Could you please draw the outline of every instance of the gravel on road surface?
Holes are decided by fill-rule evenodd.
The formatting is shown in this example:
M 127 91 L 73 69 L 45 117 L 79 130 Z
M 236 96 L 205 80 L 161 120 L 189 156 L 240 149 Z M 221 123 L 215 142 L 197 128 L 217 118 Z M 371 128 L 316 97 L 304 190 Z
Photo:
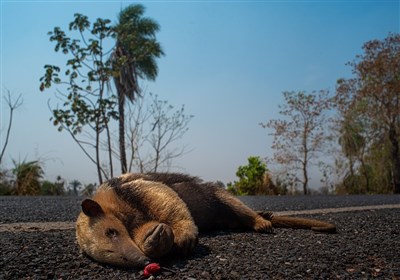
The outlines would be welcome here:
M 201 235 L 194 254 L 188 258 L 178 258 L 171 256 L 157 261 L 164 267 L 154 279 L 357 279 L 400 279 L 400 208 L 349 212 L 344 212 L 301 216 L 325 220 L 335 223 L 338 228 L 338 234 L 319 234 L 306 230 L 276 229 L 273 234 L 261 234 L 250 232 L 229 232 L 219 231 Z M 124 269 L 98 264 L 80 253 L 75 240 L 75 233 L 74 229 L 58 230 L 49 230 L 43 231 L 8 231 L 0 232 L 1 253 L 0 268 L 0 279 L 140 279 L 142 272 L 135 269 Z M 0 225 L 19 222 L 71 222 L 76 219 L 82 198 L 72 197 L 0 197 Z M 318 196 L 246 197 L 242 198 L 248 205 L 257 210 L 274 210 L 281 211 L 368 205 L 400 204 L 400 196 Z

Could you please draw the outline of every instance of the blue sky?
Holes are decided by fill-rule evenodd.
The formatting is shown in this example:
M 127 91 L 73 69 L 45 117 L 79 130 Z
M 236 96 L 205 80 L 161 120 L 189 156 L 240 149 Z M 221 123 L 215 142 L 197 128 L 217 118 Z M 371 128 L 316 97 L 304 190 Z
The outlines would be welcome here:
M 15 114 L 14 125 L 3 167 L 12 167 L 11 159 L 32 160 L 40 157 L 45 159 L 46 178 L 53 180 L 58 174 L 68 180 L 77 179 L 85 183 L 96 182 L 96 170 L 66 133 L 59 133 L 49 120 L 51 116 L 47 106 L 48 99 L 55 101 L 52 88 L 43 93 L 39 91 L 39 79 L 43 74 L 43 65 L 48 64 L 64 65 L 65 57 L 53 51 L 53 45 L 48 39 L 47 32 L 57 25 L 66 30 L 75 12 L 87 15 L 92 21 L 98 17 L 115 20 L 120 9 L 132 3 L 142 3 L 146 8 L 146 15 L 159 22 L 161 29 L 157 36 L 166 54 L 159 62 L 159 74 L 155 83 L 145 82 L 147 89 L 177 107 L 185 103 L 186 113 L 194 115 L 187 134 L 179 144 L 188 146 L 190 152 L 174 162 L 175 170 L 191 173 L 207 180 L 220 180 L 226 183 L 234 180 L 237 167 L 246 163 L 249 156 L 254 155 L 263 157 L 272 155 L 271 146 L 272 139 L 259 123 L 278 117 L 278 105 L 282 103 L 282 91 L 292 91 L 329 89 L 334 92 L 336 80 L 341 77 L 348 77 L 352 74 L 346 63 L 362 52 L 361 47 L 366 41 L 385 38 L 389 32 L 398 33 L 400 28 L 400 1 L 169 1 L 9 1 L 1 0 L 1 85 L 2 95 L 7 88 L 14 94 L 23 93 L 24 104 Z M 4 142 L 8 113 L 4 101 L 1 106 L 1 138 Z

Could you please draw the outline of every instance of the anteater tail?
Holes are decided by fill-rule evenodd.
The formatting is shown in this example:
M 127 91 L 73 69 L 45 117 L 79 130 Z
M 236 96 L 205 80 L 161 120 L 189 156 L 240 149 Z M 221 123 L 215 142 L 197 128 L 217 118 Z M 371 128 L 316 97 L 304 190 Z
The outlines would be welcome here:
M 302 218 L 286 216 L 274 216 L 272 212 L 268 212 L 258 211 L 257 213 L 267 220 L 271 221 L 273 227 L 280 228 L 304 229 L 310 229 L 316 232 L 327 233 L 336 233 L 336 225 L 326 222 L 314 219 Z

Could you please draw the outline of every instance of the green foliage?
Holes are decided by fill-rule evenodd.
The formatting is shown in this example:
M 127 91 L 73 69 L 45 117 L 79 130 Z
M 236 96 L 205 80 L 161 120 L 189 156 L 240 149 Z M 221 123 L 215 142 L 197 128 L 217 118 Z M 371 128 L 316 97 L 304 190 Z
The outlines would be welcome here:
M 358 157 L 362 152 L 366 145 L 365 132 L 366 124 L 361 120 L 357 119 L 357 116 L 354 116 L 353 111 L 348 111 L 342 124 L 340 131 L 341 135 L 339 138 L 339 143 L 345 156 L 349 158 L 354 157 Z
M 114 82 L 117 92 L 118 97 L 119 125 L 119 144 L 120 154 L 121 172 L 126 173 L 128 169 L 127 159 L 125 146 L 125 100 L 133 102 L 137 96 L 141 95 L 138 79 L 142 79 L 155 80 L 158 73 L 158 69 L 156 59 L 160 57 L 164 54 L 160 45 L 156 39 L 156 34 L 159 30 L 159 25 L 152 19 L 144 17 L 145 8 L 141 5 L 130 5 L 121 11 L 119 15 L 118 23 L 115 27 L 116 37 L 116 45 L 110 59 L 114 72 Z
M 10 182 L 4 178 L 0 171 L 0 196 L 3 195 L 9 195 L 13 194 L 13 189 Z
M 232 183 L 230 181 L 227 185 L 227 191 L 233 194 L 233 195 L 240 196 L 247 195 L 247 193 L 243 192 L 242 191 L 235 183 L 236 182 Z
M 40 194 L 43 195 L 64 195 L 65 193 L 64 184 L 64 180 L 59 176 L 58 176 L 56 181 L 55 182 L 51 182 L 47 180 L 45 180 L 41 183 Z
M 123 93 L 128 99 L 133 100 L 135 95 L 140 91 L 137 78 L 143 78 L 151 80 L 155 80 L 158 73 L 156 58 L 161 57 L 164 53 L 159 43 L 156 39 L 156 34 L 160 28 L 157 22 L 150 18 L 144 17 L 145 8 L 141 5 L 130 5 L 121 11 L 119 15 L 118 22 L 115 26 L 116 42 L 116 50 L 113 55 L 112 60 L 114 70 L 118 71 L 115 82 L 117 87 L 122 86 Z
M 41 185 L 41 189 L 40 194 L 43 195 L 60 195 L 64 194 L 63 186 L 59 184 L 55 183 L 46 180 L 44 181 L 43 181 Z
M 85 185 L 83 190 L 82 193 L 83 196 L 92 196 L 92 195 L 96 189 L 96 184 L 88 184 L 86 185 Z
M 400 34 L 390 34 L 383 40 L 373 40 L 365 43 L 363 47 L 364 53 L 348 64 L 352 67 L 353 77 L 349 79 L 338 79 L 335 99 L 335 103 L 339 113 L 340 137 L 339 141 L 344 155 L 348 160 L 348 171 L 345 176 L 340 191 L 350 193 L 385 193 L 389 192 L 400 193 L 400 83 L 399 73 L 400 57 Z
M 75 14 L 74 19 L 69 25 L 69 32 L 75 36 L 70 36 L 59 27 L 55 27 L 52 31 L 48 33 L 51 42 L 55 43 L 55 51 L 67 56 L 66 64 L 63 70 L 57 65 L 44 65 L 45 73 L 40 79 L 40 90 L 42 91 L 53 86 L 57 86 L 57 94 L 64 103 L 52 110 L 52 118 L 50 119 L 59 131 L 67 130 L 82 150 L 97 167 L 99 182 L 103 182 L 103 177 L 108 175 L 101 165 L 100 160 L 101 151 L 100 146 L 101 141 L 106 141 L 110 167 L 112 171 L 112 151 L 109 126 L 110 121 L 119 119 L 119 113 L 116 107 L 117 103 L 117 96 L 108 93 L 109 85 L 115 71 L 109 58 L 112 48 L 108 49 L 104 47 L 114 40 L 116 35 L 110 20 L 98 18 L 92 25 L 86 16 L 79 14 Z
M 58 126 L 58 130 L 68 129 L 75 135 L 81 132 L 84 125 L 97 126 L 97 130 L 103 130 L 110 120 L 118 118 L 118 112 L 114 110 L 116 103 L 116 97 L 112 95 L 105 99 L 104 92 L 107 83 L 112 77 L 112 70 L 110 61 L 105 59 L 104 40 L 113 38 L 115 35 L 109 20 L 104 20 L 99 18 L 91 25 L 87 17 L 80 14 L 75 14 L 75 20 L 69 24 L 69 31 L 79 31 L 78 36 L 87 38 L 83 40 L 70 38 L 60 27 L 55 27 L 53 31 L 48 33 L 50 37 L 50 41 L 55 43 L 55 52 L 61 51 L 64 55 L 70 56 L 66 63 L 64 75 L 60 75 L 61 68 L 54 65 L 44 65 L 45 71 L 44 76 L 40 78 L 40 87 L 41 91 L 52 86 L 53 84 L 62 85 L 66 85 L 66 94 L 63 93 L 64 101 L 62 108 L 54 109 L 52 120 L 54 125 Z
M 13 191 L 12 187 L 8 184 L 3 183 L 5 182 L 0 182 L 0 196 L 7 195 L 11 195 L 13 194 L 12 190 Z
M 79 195 L 80 190 L 82 186 L 82 183 L 79 181 L 75 179 L 76 180 L 72 180 L 69 184 L 69 193 L 71 193 L 71 194 L 76 196 Z
M 275 186 L 268 175 L 268 170 L 265 163 L 258 157 L 250 156 L 248 159 L 248 165 L 243 166 L 239 166 L 236 175 L 240 180 L 233 183 L 228 183 L 227 190 L 235 195 L 257 195 L 274 193 Z
M 70 35 L 58 26 L 48 33 L 50 41 L 55 43 L 54 52 L 60 52 L 67 57 L 64 69 L 58 66 L 48 64 L 44 66 L 45 72 L 40 79 L 40 91 L 57 85 L 57 92 L 63 103 L 52 110 L 52 121 L 59 131 L 67 130 L 85 154 L 96 166 L 100 184 L 106 178 L 113 177 L 113 159 L 116 154 L 112 138 L 112 133 L 109 127 L 112 120 L 119 120 L 119 142 L 121 166 L 122 173 L 127 172 L 127 164 L 125 146 L 125 119 L 124 104 L 126 98 L 132 102 L 140 92 L 138 79 L 145 79 L 154 80 L 158 72 L 156 59 L 164 54 L 155 36 L 159 29 L 159 25 L 151 19 L 144 17 L 144 7 L 140 5 L 130 5 L 122 10 L 119 16 L 117 24 L 112 25 L 110 20 L 99 18 L 91 24 L 87 16 L 77 13 L 68 27 Z M 117 94 L 110 94 L 110 81 L 114 81 Z M 107 152 L 108 164 L 101 160 L 103 152 Z M 106 149 L 99 147 L 105 142 Z
M 39 162 L 37 161 L 26 162 L 18 163 L 14 161 L 14 167 L 12 172 L 15 176 L 15 193 L 18 195 L 36 195 L 40 194 L 40 180 L 44 174 L 41 166 Z
M 4 169 L 0 169 L 0 195 L 11 195 L 13 190 L 12 185 L 9 178 L 9 171 Z
M 34 161 L 18 163 L 14 161 L 14 168 L 11 170 L 0 170 L 0 195 L 65 195 L 64 181 L 59 175 L 54 183 L 47 180 L 41 181 L 44 175 L 43 170 L 39 161 Z
M 53 193 L 55 188 L 55 184 L 49 181 L 45 180 L 44 182 L 43 180 L 40 190 L 40 194 L 43 195 L 53 195 Z
M 241 192 L 250 195 L 254 195 L 259 187 L 262 183 L 264 174 L 267 170 L 265 163 L 261 161 L 259 157 L 248 157 L 248 165 L 243 166 L 239 166 L 238 171 L 237 169 L 236 176 L 240 179 L 236 184 Z
M 343 181 L 341 188 L 338 192 L 353 194 L 366 194 L 389 193 L 393 191 L 391 187 L 393 176 L 391 172 L 391 163 L 387 160 L 390 156 L 390 144 L 384 142 L 374 143 L 368 150 L 359 160 L 362 163 L 358 165 L 353 174 L 347 174 Z

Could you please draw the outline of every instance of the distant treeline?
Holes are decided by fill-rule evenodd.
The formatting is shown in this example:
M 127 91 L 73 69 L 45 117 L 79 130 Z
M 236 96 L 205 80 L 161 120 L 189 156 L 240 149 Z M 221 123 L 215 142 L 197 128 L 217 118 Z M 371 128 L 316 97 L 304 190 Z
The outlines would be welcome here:
M 76 195 L 74 196 L 83 195 L 90 196 L 96 188 L 96 184 L 91 184 L 83 185 L 79 180 L 71 180 L 67 186 L 65 181 L 61 176 L 57 176 L 56 180 L 53 182 L 46 180 L 42 180 L 44 173 L 41 165 L 39 161 L 32 161 L 30 162 L 14 163 L 15 167 L 11 170 L 2 170 L 0 173 L 0 195 Z

